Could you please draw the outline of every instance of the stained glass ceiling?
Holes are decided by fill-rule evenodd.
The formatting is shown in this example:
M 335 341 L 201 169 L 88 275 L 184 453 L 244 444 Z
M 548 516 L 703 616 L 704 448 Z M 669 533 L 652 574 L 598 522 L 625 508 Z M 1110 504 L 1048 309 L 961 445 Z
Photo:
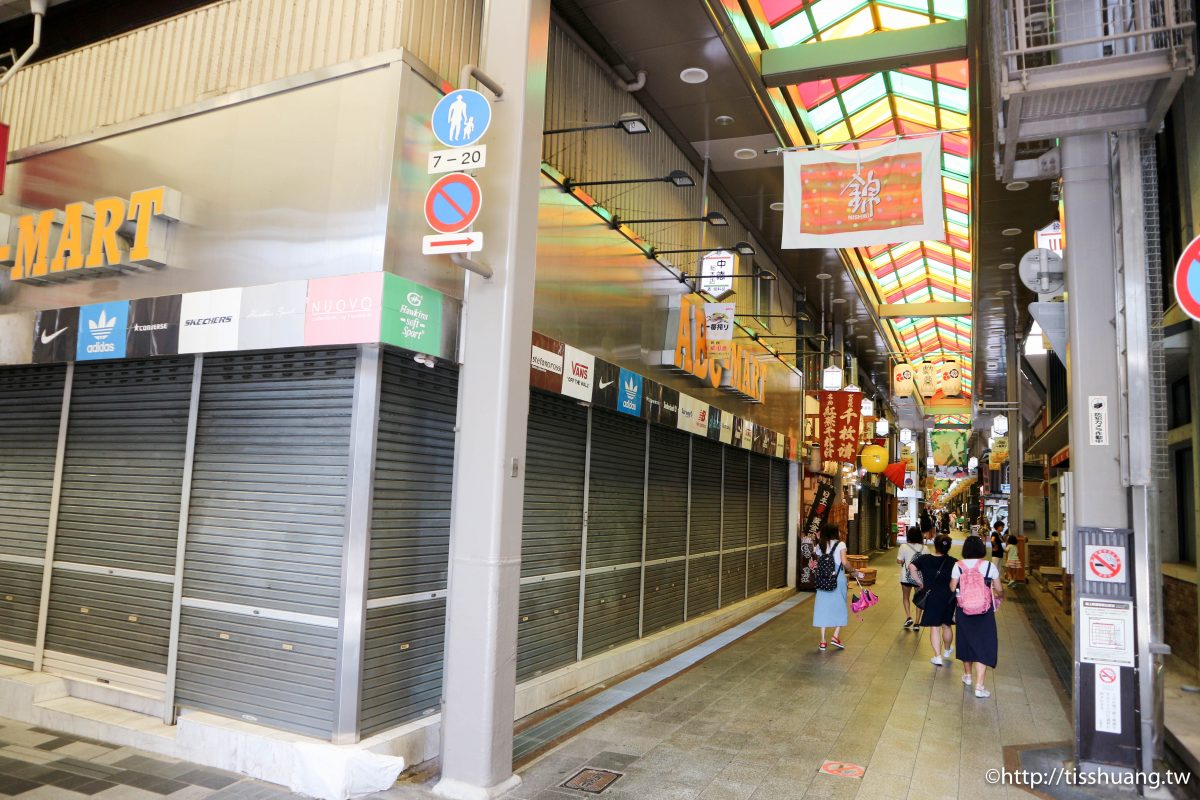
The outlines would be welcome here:
M 829 143 L 943 131 L 942 171 L 946 234 L 944 241 L 907 242 L 858 250 L 880 304 L 972 301 L 970 157 L 968 67 L 966 60 L 813 81 L 769 90 L 778 110 L 787 114 L 788 99 L 800 112 L 809 140 Z M 753 22 L 769 48 L 786 47 L 965 19 L 967 0 L 759 0 Z M 896 339 L 909 359 L 956 357 L 963 365 L 963 395 L 972 394 L 971 343 L 973 322 L 969 316 L 888 319 Z M 734 25 L 751 51 L 759 46 L 745 20 L 736 19 Z M 842 144 L 839 149 L 877 147 L 877 143 Z

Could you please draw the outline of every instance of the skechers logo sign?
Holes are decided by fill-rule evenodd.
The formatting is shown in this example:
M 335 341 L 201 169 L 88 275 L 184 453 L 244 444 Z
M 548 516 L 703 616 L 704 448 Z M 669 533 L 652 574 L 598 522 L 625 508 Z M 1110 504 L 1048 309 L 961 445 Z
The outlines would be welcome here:
M 224 324 L 232 323 L 233 319 L 232 315 L 222 315 L 218 316 L 207 317 L 188 319 L 183 324 L 188 327 Z

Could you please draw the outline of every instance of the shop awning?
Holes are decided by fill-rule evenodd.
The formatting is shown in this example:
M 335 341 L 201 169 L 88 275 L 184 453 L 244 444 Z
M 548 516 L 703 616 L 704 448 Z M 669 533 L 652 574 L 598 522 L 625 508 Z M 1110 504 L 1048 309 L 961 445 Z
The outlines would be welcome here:
M 1060 450 L 1069 444 L 1069 412 L 1065 412 L 1058 417 L 1043 433 L 1031 442 L 1026 451 L 1026 455 L 1035 456 L 1052 456 Z

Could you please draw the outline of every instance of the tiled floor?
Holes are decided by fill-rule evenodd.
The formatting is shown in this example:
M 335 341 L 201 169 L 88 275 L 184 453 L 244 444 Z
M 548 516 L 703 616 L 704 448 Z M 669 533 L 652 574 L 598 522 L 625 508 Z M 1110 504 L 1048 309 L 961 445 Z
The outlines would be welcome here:
M 1072 729 L 1064 700 L 1020 603 L 1009 603 L 1000 610 L 1000 667 L 989 679 L 994 696 L 979 701 L 960 683 L 961 665 L 933 668 L 927 637 L 903 631 L 894 555 L 878 559 L 880 602 L 842 633 L 848 649 L 819 653 L 811 623 L 811 604 L 801 604 L 678 677 L 594 724 L 522 770 L 523 784 L 510 796 L 527 800 L 563 800 L 587 796 L 560 786 L 585 765 L 624 773 L 602 796 L 611 800 L 789 800 L 793 798 L 972 798 L 1030 798 L 1020 789 L 988 785 L 985 770 L 1004 767 L 1004 746 L 1069 741 Z M 820 774 L 817 770 L 826 759 L 866 767 L 862 779 Z
M 962 689 L 959 666 L 933 668 L 927 638 L 902 630 L 895 566 L 887 556 L 878 560 L 882 601 L 843 631 L 847 650 L 818 653 L 809 602 L 795 603 L 753 632 L 704 658 L 679 676 L 616 709 L 522 769 L 523 784 L 509 796 L 521 800 L 562 800 L 592 796 L 560 786 L 585 765 L 623 774 L 602 796 L 611 800 L 784 800 L 795 798 L 1008 798 L 1030 798 L 1020 790 L 987 785 L 984 771 L 1002 766 L 1004 746 L 1064 741 L 1071 737 L 1070 721 L 1053 674 L 1020 603 L 1008 603 L 1000 613 L 1000 667 L 990 679 L 994 697 L 980 701 Z M 279 800 L 296 797 L 283 789 L 239 776 L 0 720 L 0 795 L 29 800 L 160 800 Z M 817 773 L 827 759 L 865 766 L 863 778 L 836 777 Z M 376 800 L 430 797 L 428 787 L 409 783 L 374 796 Z

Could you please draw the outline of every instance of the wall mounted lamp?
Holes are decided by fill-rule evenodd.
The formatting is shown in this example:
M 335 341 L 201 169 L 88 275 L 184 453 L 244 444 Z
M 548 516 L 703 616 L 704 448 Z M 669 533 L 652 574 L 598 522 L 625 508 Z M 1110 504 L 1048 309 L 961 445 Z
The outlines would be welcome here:
M 650 129 L 645 119 L 637 115 L 625 115 L 614 122 L 594 125 L 557 129 L 543 131 L 543 135 L 551 135 L 609 129 L 619 129 L 630 135 L 649 133 Z
M 662 255 L 701 253 L 713 252 L 713 248 L 688 249 L 660 250 L 652 248 L 646 256 L 652 259 Z M 731 248 L 741 255 L 752 256 L 756 254 L 755 248 L 747 242 L 743 241 L 739 241 Z
M 594 181 L 575 181 L 569 178 L 563 180 L 563 188 L 568 191 L 576 187 L 610 185 L 632 184 L 666 182 L 680 188 L 695 187 L 695 181 L 688 173 L 681 170 L 674 170 L 664 177 Z
M 722 213 L 713 211 L 702 217 L 648 219 L 625 220 L 614 216 L 610 226 L 615 230 L 622 225 L 654 223 L 701 222 L 706 222 L 710 225 L 717 226 L 728 226 L 728 221 Z

